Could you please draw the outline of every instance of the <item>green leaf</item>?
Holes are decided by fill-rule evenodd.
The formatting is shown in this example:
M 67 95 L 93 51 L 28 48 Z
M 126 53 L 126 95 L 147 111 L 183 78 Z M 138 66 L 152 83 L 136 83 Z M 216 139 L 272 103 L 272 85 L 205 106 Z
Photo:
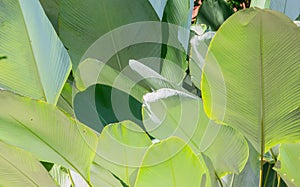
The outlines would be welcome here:
M 59 97 L 59 99 L 57 103 L 57 107 L 64 111 L 72 116 L 74 116 L 73 105 L 72 97 L 73 92 L 72 88 L 73 90 L 72 84 L 67 81 L 64 86 L 62 91 Z
M 58 25 L 59 9 L 59 0 L 39 0 L 47 16 L 54 28 L 55 28 L 56 32 L 58 32 Z
M 0 174 L 1 178 L 0 182 L 0 186 L 26 186 L 30 187 L 41 186 L 57 186 L 47 171 L 40 162 L 31 155 L 31 154 L 20 149 L 4 143 L 0 141 Z
M 94 186 L 115 187 L 122 187 L 121 183 L 107 170 L 100 166 L 94 163 L 93 163 L 91 167 L 91 182 Z
M 197 24 L 204 24 L 208 25 L 211 29 L 211 30 L 216 31 L 222 25 L 224 21 L 234 13 L 233 9 L 228 5 L 226 1 L 222 0 L 204 0 L 201 6 L 200 7 L 197 17 Z
M 208 156 L 211 160 L 214 166 L 217 176 L 221 177 L 229 173 L 233 173 L 237 174 L 241 172 L 246 164 L 248 158 L 249 152 L 246 140 L 244 138 L 239 132 L 230 127 L 226 127 L 224 126 L 219 129 L 218 133 L 215 138 L 206 150 L 203 150 L 203 153 Z M 206 129 L 206 133 L 202 141 L 202 147 L 204 141 L 210 137 L 210 135 L 214 136 L 215 130 L 219 128 L 214 126 L 220 125 L 211 123 L 209 127 Z
M 202 91 L 205 111 L 210 118 L 222 124 L 227 124 L 240 131 L 251 143 L 258 152 L 262 154 L 272 147 L 280 143 L 289 142 L 295 142 L 300 140 L 300 128 L 298 124 L 300 123 L 300 83 L 299 79 L 300 67 L 299 58 L 300 32 L 294 23 L 282 14 L 274 11 L 250 8 L 246 10 L 238 12 L 228 19 L 216 34 L 210 45 L 206 58 L 206 62 L 202 76 Z
M 146 88 L 138 84 L 140 77 L 136 76 L 132 76 L 135 73 L 131 71 L 125 72 L 120 72 L 114 69 L 105 63 L 95 59 L 87 59 L 80 64 L 74 76 L 76 81 L 76 87 L 81 91 L 83 91 L 89 87 L 96 84 L 100 84 L 110 86 L 118 89 L 124 92 L 129 94 L 136 99 L 142 102 L 142 97 L 144 94 L 150 92 Z M 131 75 L 131 77 L 126 76 Z
M 275 165 L 274 169 L 277 171 L 281 178 L 283 178 L 286 183 L 289 187 L 295 187 L 300 185 L 300 179 L 299 175 L 300 169 L 299 170 L 300 160 L 300 145 L 298 144 L 282 144 L 279 149 L 280 150 L 280 154 L 279 155 L 278 160 Z
M 125 0 L 121 1 L 117 0 L 88 0 L 84 1 L 78 0 L 66 0 L 60 1 L 59 26 L 59 32 L 62 40 L 68 49 L 73 63 L 73 69 L 76 70 L 80 61 L 80 60 L 88 48 L 98 39 L 105 34 L 109 33 L 107 39 L 98 46 L 97 47 L 94 55 L 97 55 L 97 59 L 103 61 L 105 64 L 110 59 L 110 65 L 114 65 L 116 70 L 122 70 L 128 63 L 128 55 L 139 55 L 136 50 L 140 48 L 139 53 L 145 55 L 160 54 L 160 48 L 156 49 L 157 45 L 147 44 L 148 45 L 143 44 L 134 46 L 134 43 L 130 43 L 133 49 L 124 49 L 120 47 L 124 43 L 133 41 L 126 40 L 127 36 L 132 34 L 132 36 L 145 35 L 139 30 L 134 30 L 122 32 L 110 33 L 109 32 L 117 28 L 129 24 L 144 21 L 156 21 L 160 20 L 148 0 L 141 0 L 137 1 Z M 123 49 L 123 54 L 121 55 L 117 54 Z M 120 45 L 120 36 L 123 39 Z M 146 50 L 141 50 L 143 46 Z M 91 58 L 94 56 L 87 56 Z M 133 56 L 129 58 L 134 58 Z
M 232 128 L 227 126 L 221 126 L 208 119 L 203 109 L 202 102 L 199 98 L 179 91 L 165 88 L 152 93 L 147 94 L 144 96 L 143 117 L 143 123 L 148 133 L 152 136 L 160 140 L 173 136 L 179 137 L 183 140 L 188 143 L 195 153 L 202 152 L 209 157 L 213 164 L 216 172 L 220 176 L 230 172 L 239 173 L 245 165 L 248 157 L 248 148 L 247 143 L 243 136 Z
M 97 152 L 94 162 L 100 166 L 108 170 L 128 185 L 135 179 L 135 170 L 142 165 L 141 164 L 144 154 L 147 149 L 152 143 L 150 139 L 144 131 L 138 126 L 132 122 L 128 121 L 122 121 L 124 122 L 112 124 L 105 127 L 99 137 Z
M 68 54 L 63 45 L 57 36 L 51 24 L 47 18 L 38 0 L 19 1 L 15 0 L 2 0 L 0 8 L 0 56 L 6 56 L 6 59 L 2 59 L 0 65 L 0 87 L 32 98 L 46 101 L 52 104 L 56 104 L 60 93 L 70 71 L 71 67 L 71 63 Z
M 178 85 L 174 82 L 156 72 L 150 68 L 143 64 L 138 61 L 134 60 L 130 60 L 129 63 L 130 69 L 137 73 L 141 76 L 141 80 L 139 80 L 139 82 L 147 87 L 148 87 L 148 93 L 151 91 L 160 89 L 161 88 L 171 88 L 184 91 L 183 90 L 185 89 L 183 89 Z M 146 94 L 145 92 L 144 96 Z
M 74 102 L 74 111 L 77 119 L 93 129 L 98 132 L 102 131 L 103 127 L 111 123 L 115 123 L 126 120 L 130 120 L 142 126 L 142 115 L 141 113 L 142 103 L 137 100 L 130 95 L 118 89 L 105 85 L 101 85 L 97 84 L 89 87 L 84 92 L 79 92 L 75 95 Z
M 205 163 L 196 156 L 191 149 L 185 142 L 180 139 L 175 137 L 172 137 L 152 145 L 147 151 L 142 163 L 142 167 L 138 170 L 137 178 L 134 186 L 139 187 L 148 187 L 184 186 L 204 186 L 210 180 Z
M 270 8 L 270 4 L 271 0 L 251 0 L 250 8 L 251 7 L 258 7 L 263 9 L 264 8 Z
M 23 97 L 4 91 L 0 91 L 0 134 L 1 140 L 9 144 L 19 147 L 32 153 L 41 160 L 58 164 L 73 169 L 82 175 L 85 180 L 89 181 L 89 169 L 95 154 L 97 139 L 95 133 L 84 125 L 76 121 L 52 105 L 42 101 L 38 101 Z
M 59 165 L 55 164 L 54 165 L 50 171 L 49 173 L 60 187 L 70 187 L 71 183 L 70 176 L 67 169 Z
M 155 92 L 147 94 L 143 97 L 144 102 L 142 110 L 143 118 L 143 123 L 148 133 L 152 136 L 160 140 L 165 139 L 171 136 L 175 136 L 179 137 L 185 141 L 190 143 L 194 151 L 199 151 L 199 144 L 202 136 L 196 136 L 197 140 L 195 141 L 191 139 L 198 128 L 202 127 L 198 126 L 200 119 L 200 115 L 201 100 L 197 97 L 193 95 L 187 93 L 172 89 L 166 88 L 162 88 Z M 198 131 L 203 132 L 204 129 Z
M 259 154 L 253 147 L 250 143 L 248 144 L 249 148 L 249 155 L 248 160 L 244 168 L 241 173 L 237 174 L 233 174 L 229 179 L 230 184 L 224 186 L 232 187 L 233 186 L 237 186 L 237 187 L 241 186 L 246 187 L 250 187 L 259 186 L 259 173 L 260 167 Z M 266 176 L 265 173 L 264 176 Z
M 191 48 L 191 52 L 189 64 L 190 73 L 192 81 L 196 87 L 200 89 L 200 86 L 202 71 L 205 61 L 205 58 L 210 42 L 215 34 L 215 32 L 213 32 L 209 31 L 209 32 L 204 33 L 199 36 L 195 36 L 190 40 Z
M 162 46 L 162 54 L 161 52 L 162 62 L 161 75 L 165 77 L 175 83 L 180 84 L 183 80 L 185 76 L 185 72 L 188 67 L 186 60 L 188 52 L 188 46 L 189 42 L 190 30 L 192 16 L 193 4 L 193 0 L 169 0 L 166 4 L 163 15 L 162 20 L 163 22 L 167 22 L 169 24 L 162 24 L 162 40 L 164 44 L 168 44 Z M 178 47 L 174 48 L 174 47 L 170 45 L 172 43 L 177 43 Z

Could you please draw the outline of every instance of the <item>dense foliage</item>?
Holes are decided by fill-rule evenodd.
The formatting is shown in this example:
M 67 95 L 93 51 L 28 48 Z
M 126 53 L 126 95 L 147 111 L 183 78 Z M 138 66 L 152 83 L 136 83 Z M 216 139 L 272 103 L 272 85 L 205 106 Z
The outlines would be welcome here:
M 25 0 L 0 0 L 0 186 L 97 186 L 176 187 L 261 186 L 300 186 L 299 168 L 300 162 L 300 29 L 293 21 L 299 18 L 299 2 L 286 0 L 282 5 L 276 0 L 250 1 L 241 1 L 205 0 L 195 4 L 193 0 L 141 0 L 137 1 L 123 0 Z

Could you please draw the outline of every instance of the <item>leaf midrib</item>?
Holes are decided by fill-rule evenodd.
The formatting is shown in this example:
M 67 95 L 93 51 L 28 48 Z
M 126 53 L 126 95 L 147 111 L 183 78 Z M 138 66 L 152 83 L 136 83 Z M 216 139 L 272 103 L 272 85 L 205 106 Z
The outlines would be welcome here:
M 71 162 L 58 151 L 53 147 L 49 144 L 43 139 L 33 131 L 25 125 L 25 124 L 18 120 L 14 117 L 11 115 L 10 115 L 12 119 L 13 119 L 27 130 L 40 140 L 47 146 L 52 150 L 64 160 L 74 169 L 75 169 L 76 172 L 80 174 L 90 187 L 90 184 L 87 179 L 84 175 L 84 174 L 79 171 L 77 167 L 74 167 L 76 166 L 71 163 L 73 162 Z
M 39 185 L 25 173 L 21 170 L 15 165 L 7 159 L 0 154 L 0 157 L 4 159 L 3 160 L 7 161 L 8 163 L 20 173 L 32 183 L 36 186 L 38 187 Z
M 264 128 L 265 108 L 265 105 L 264 100 L 265 102 L 264 94 L 265 96 L 264 89 L 265 89 L 264 84 L 264 76 L 263 59 L 263 29 L 262 18 L 263 20 L 262 14 L 258 15 L 261 17 L 259 18 L 260 24 L 260 30 L 259 35 L 260 33 L 259 39 L 260 44 L 259 48 L 260 52 L 260 100 L 261 110 L 260 123 L 261 145 L 261 154 L 263 155 L 265 151 L 265 145 Z

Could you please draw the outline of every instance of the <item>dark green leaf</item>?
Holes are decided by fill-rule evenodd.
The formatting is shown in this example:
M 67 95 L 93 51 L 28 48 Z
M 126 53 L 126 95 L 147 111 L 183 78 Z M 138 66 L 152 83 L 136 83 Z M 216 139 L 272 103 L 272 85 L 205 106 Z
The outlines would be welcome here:
M 216 31 L 222 24 L 226 19 L 234 13 L 233 9 L 228 5 L 226 1 L 222 0 L 204 0 L 200 8 L 199 12 L 197 16 L 197 23 L 200 24 L 204 24 L 208 25 L 211 29 L 212 30 Z

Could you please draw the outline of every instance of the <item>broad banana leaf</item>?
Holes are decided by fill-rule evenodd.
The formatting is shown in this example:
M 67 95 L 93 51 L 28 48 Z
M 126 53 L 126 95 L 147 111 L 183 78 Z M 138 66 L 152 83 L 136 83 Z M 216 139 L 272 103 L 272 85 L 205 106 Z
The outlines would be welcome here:
M 135 181 L 135 172 L 137 168 L 141 166 L 143 157 L 148 147 L 152 144 L 151 140 L 143 130 L 137 125 L 130 121 L 123 121 L 123 122 L 112 124 L 105 127 L 100 135 L 98 143 L 97 151 L 96 156 L 94 162 L 100 166 L 108 170 L 128 185 L 133 183 L 130 181 Z
M 129 67 L 124 70 L 126 71 L 118 72 L 106 64 L 94 59 L 88 59 L 79 65 L 78 71 L 75 74 L 75 79 L 78 80 L 76 86 L 83 90 L 75 95 L 74 102 L 74 109 L 77 119 L 100 133 L 104 126 L 110 123 L 114 123 L 125 120 L 130 120 L 142 126 L 141 108 L 143 95 L 153 90 L 156 90 L 163 87 L 177 88 L 183 90 L 183 89 L 168 80 L 147 66 L 137 61 L 133 60 L 129 60 Z M 90 86 L 87 89 L 86 86 Z
M 29 0 L 25 1 L 11 0 L 2 0 L 0 4 L 0 56 L 4 56 L 6 58 L 1 60 L 0 67 L 0 87 L 32 98 L 46 101 L 52 104 L 56 104 L 64 84 L 71 69 L 71 63 L 67 52 L 63 45 L 57 36 L 51 24 L 47 18 L 38 0 Z
M 0 186 L 7 186 L 12 187 L 25 186 L 29 187 L 44 186 L 54 187 L 57 186 L 47 171 L 39 161 L 29 153 L 25 151 L 10 145 L 4 143 L 0 141 Z
M 280 143 L 289 142 L 296 142 L 300 140 L 300 83 L 299 79 L 300 71 L 300 32 L 296 25 L 283 14 L 275 11 L 267 10 L 262 10 L 258 8 L 251 8 L 236 13 L 225 22 L 215 36 L 210 45 L 206 58 L 206 62 L 202 76 L 202 93 L 205 111 L 210 118 L 222 124 L 227 124 L 240 131 L 251 143 L 260 154 L 263 154 L 272 147 Z
M 171 137 L 158 143 L 152 145 L 147 151 L 142 163 L 142 167 L 138 170 L 137 177 L 134 187 L 149 187 L 184 186 L 196 187 L 197 186 L 204 186 L 210 182 L 209 174 L 204 161 L 199 159 L 193 152 L 191 148 L 182 140 L 176 137 Z
M 281 178 L 283 178 L 286 184 L 290 187 L 296 187 L 300 185 L 300 175 L 299 177 L 300 169 L 299 167 L 300 163 L 300 145 L 298 144 L 282 144 L 279 149 L 280 150 L 280 154 L 279 155 L 278 160 L 275 165 L 274 169 L 277 171 Z
M 70 117 L 55 107 L 54 105 L 48 104 L 42 101 L 33 100 L 29 98 L 20 96 L 4 91 L 0 91 L 0 137 L 3 142 L 19 147 L 34 154 L 38 159 L 58 164 L 72 169 L 82 175 L 82 177 L 89 183 L 89 178 L 90 166 L 94 158 L 97 142 L 96 134 L 90 129 L 84 125 Z
M 253 147 L 250 143 L 248 143 L 249 149 L 249 156 L 246 164 L 241 173 L 237 174 L 232 174 L 225 177 L 222 180 L 224 187 L 239 187 L 241 186 L 246 187 L 250 187 L 259 186 L 259 177 L 260 163 L 259 159 L 260 155 L 259 154 Z M 263 175 L 266 176 L 266 174 Z
M 157 45 L 147 44 L 133 45 L 135 40 L 126 40 L 129 35 L 135 36 L 137 39 L 139 35 L 144 35 L 143 30 L 141 27 L 136 28 L 130 31 L 118 32 L 118 29 L 111 33 L 115 29 L 126 25 L 144 21 L 158 21 L 159 19 L 156 13 L 148 0 L 130 1 L 132 0 L 100 0 L 88 0 L 84 1 L 78 0 L 64 0 L 59 3 L 60 8 L 59 17 L 59 32 L 63 42 L 68 49 L 73 63 L 73 70 L 76 70 L 80 61 L 86 59 L 82 57 L 90 46 L 100 38 L 106 34 L 108 40 L 101 42 L 99 46 L 97 46 L 93 54 L 97 56 L 97 59 L 105 63 L 109 61 L 110 65 L 118 70 L 122 70 L 128 63 L 129 58 L 134 58 L 134 55 L 141 56 L 155 55 L 156 54 L 160 55 L 160 49 Z M 120 46 L 128 41 L 131 48 L 123 49 Z M 95 58 L 95 56 L 87 56 L 91 58 Z
M 179 137 L 187 143 L 188 143 L 195 153 L 199 154 L 201 152 L 208 156 L 213 163 L 216 173 L 220 176 L 230 172 L 237 173 L 241 172 L 247 161 L 248 155 L 248 148 L 247 143 L 243 136 L 232 128 L 227 126 L 221 126 L 208 119 L 203 109 L 202 102 L 199 98 L 179 91 L 165 88 L 152 93 L 147 94 L 144 96 L 143 117 L 143 122 L 146 129 L 149 134 L 157 139 L 161 140 L 173 136 Z

